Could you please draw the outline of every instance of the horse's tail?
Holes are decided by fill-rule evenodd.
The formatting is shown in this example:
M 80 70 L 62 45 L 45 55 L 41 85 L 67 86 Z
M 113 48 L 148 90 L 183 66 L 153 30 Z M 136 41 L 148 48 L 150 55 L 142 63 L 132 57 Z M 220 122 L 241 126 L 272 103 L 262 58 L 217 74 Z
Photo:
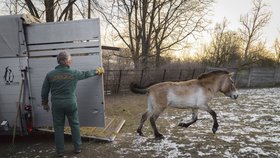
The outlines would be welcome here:
M 138 94 L 146 94 L 148 92 L 147 88 L 142 87 L 139 85 L 135 83 L 131 83 L 130 86 L 131 93 L 132 92 Z

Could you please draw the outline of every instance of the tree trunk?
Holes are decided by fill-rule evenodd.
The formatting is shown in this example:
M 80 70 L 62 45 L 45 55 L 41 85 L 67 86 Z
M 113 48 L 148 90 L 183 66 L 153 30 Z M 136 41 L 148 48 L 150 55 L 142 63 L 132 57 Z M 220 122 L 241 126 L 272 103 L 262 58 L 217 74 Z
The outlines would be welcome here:
M 64 9 L 58 19 L 58 21 L 61 21 L 63 17 L 63 16 L 67 16 L 68 10 L 69 12 L 70 7 L 72 7 L 72 5 L 77 1 L 75 0 L 69 0 L 69 2 L 65 9 Z
M 91 17 L 91 0 L 88 0 L 88 19 L 92 18 Z
M 148 61 L 148 49 L 149 51 L 148 47 L 147 34 L 146 30 L 147 32 L 146 26 L 147 18 L 148 2 L 147 0 L 143 0 L 142 5 L 143 8 L 142 13 L 142 29 L 143 27 L 142 32 L 142 61 L 143 69 L 146 69 L 148 65 L 147 63 Z
M 25 2 L 28 8 L 31 15 L 39 19 L 40 18 L 36 8 L 35 7 L 31 0 L 25 0 Z
M 54 0 L 44 0 L 45 4 L 46 12 L 46 22 L 54 22 L 54 8 L 55 10 L 54 5 Z
M 73 19 L 73 6 L 72 4 L 69 8 L 69 15 L 68 20 L 72 21 Z M 69 0 L 69 5 L 72 1 L 74 0 Z

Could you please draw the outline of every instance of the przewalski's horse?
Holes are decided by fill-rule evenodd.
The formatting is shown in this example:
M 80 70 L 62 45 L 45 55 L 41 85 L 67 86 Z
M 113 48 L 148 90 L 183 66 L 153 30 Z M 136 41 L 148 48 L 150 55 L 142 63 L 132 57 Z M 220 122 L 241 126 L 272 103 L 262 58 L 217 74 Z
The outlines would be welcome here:
M 214 121 L 212 130 L 214 134 L 218 129 L 218 125 L 216 113 L 210 108 L 207 104 L 214 96 L 216 92 L 221 92 L 225 95 L 233 99 L 237 99 L 238 93 L 234 85 L 232 78 L 233 74 L 226 71 L 217 70 L 199 75 L 197 79 L 187 81 L 177 82 L 164 82 L 156 84 L 151 86 L 147 89 L 141 89 L 135 87 L 131 87 L 134 92 L 144 93 L 148 93 L 148 97 L 147 101 L 148 107 L 146 112 L 142 116 L 137 132 L 139 135 L 143 136 L 142 130 L 144 122 L 149 118 L 150 119 L 150 123 L 154 132 L 154 136 L 159 139 L 165 138 L 158 130 L 156 126 L 156 121 L 162 112 L 168 107 L 172 107 L 184 109 L 188 108 L 192 109 L 192 119 L 188 122 L 184 123 L 180 123 L 179 126 L 186 128 L 197 121 L 197 115 L 198 109 L 206 111 L 210 113 Z

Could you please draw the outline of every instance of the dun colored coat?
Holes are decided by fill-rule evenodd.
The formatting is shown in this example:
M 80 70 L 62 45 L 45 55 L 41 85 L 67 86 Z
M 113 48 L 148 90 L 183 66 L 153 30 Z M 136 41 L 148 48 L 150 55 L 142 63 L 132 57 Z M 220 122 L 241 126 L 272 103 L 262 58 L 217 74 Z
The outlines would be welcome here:
M 143 114 L 137 132 L 139 135 L 143 136 L 142 130 L 144 122 L 149 118 L 152 127 L 154 132 L 154 136 L 159 139 L 165 138 L 158 130 L 156 126 L 156 121 L 162 112 L 168 107 L 172 107 L 184 109 L 188 108 L 192 109 L 192 119 L 188 122 L 183 122 L 178 125 L 182 127 L 187 127 L 196 122 L 198 109 L 209 112 L 213 118 L 214 122 L 212 130 L 214 134 L 218 129 L 218 125 L 216 113 L 210 108 L 207 104 L 214 96 L 217 92 L 221 92 L 225 95 L 233 99 L 237 99 L 238 93 L 235 87 L 232 78 L 233 74 L 226 71 L 220 70 L 202 74 L 196 79 L 191 80 L 187 81 L 175 82 L 164 82 L 153 85 L 144 91 L 148 94 L 147 102 L 148 106 L 147 111 Z M 138 89 L 134 87 L 133 92 L 142 92 L 143 94 L 143 89 Z

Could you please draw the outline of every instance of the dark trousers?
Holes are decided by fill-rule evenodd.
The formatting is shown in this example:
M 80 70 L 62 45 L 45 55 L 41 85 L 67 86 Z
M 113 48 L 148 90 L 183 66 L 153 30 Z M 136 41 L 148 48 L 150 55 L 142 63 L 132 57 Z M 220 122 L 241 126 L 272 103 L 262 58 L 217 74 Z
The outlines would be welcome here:
M 80 131 L 80 127 L 78 114 L 77 105 L 75 101 L 56 100 L 52 100 L 52 110 L 53 122 L 55 134 L 55 141 L 56 149 L 57 153 L 64 152 L 64 133 L 65 117 L 67 117 L 71 129 L 72 139 L 75 150 L 77 150 L 81 149 L 81 144 L 82 144 L 81 140 Z

